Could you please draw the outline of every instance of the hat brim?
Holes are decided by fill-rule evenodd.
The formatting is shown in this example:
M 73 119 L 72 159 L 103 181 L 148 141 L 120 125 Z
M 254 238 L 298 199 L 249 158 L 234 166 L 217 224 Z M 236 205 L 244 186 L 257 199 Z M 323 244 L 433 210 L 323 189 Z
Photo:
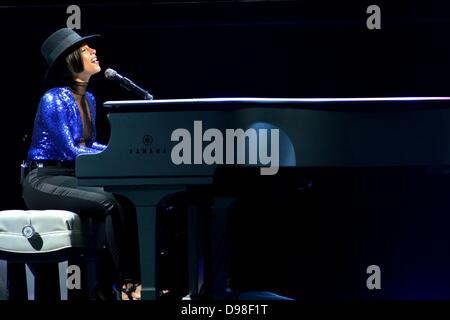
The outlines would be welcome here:
M 47 70 L 44 77 L 44 81 L 46 81 L 50 79 L 55 66 L 59 64 L 62 58 L 65 58 L 67 54 L 68 54 L 74 50 L 80 45 L 85 42 L 89 42 L 92 40 L 101 36 L 100 34 L 93 34 L 95 35 L 90 35 L 82 37 L 75 42 L 69 46 L 54 60 L 52 64 L 48 66 Z

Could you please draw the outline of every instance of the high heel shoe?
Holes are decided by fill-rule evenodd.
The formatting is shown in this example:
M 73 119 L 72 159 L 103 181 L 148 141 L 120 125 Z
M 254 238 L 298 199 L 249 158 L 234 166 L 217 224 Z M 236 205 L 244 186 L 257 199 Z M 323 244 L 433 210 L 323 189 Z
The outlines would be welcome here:
M 118 295 L 118 299 L 121 300 L 141 300 L 141 292 L 142 284 L 138 282 L 134 282 L 130 280 L 124 280 L 120 286 L 120 291 L 119 289 L 118 291 L 116 286 L 115 289 Z

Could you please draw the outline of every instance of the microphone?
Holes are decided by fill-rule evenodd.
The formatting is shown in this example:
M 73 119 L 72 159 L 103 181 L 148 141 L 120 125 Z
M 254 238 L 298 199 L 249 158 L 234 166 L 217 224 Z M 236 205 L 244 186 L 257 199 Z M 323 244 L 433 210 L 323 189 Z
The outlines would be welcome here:
M 123 87 L 129 91 L 131 91 L 142 97 L 143 97 L 144 100 L 153 100 L 153 96 L 149 93 L 137 85 L 129 79 L 117 73 L 115 70 L 108 68 L 104 73 L 106 78 L 110 80 L 113 80 L 117 82 Z

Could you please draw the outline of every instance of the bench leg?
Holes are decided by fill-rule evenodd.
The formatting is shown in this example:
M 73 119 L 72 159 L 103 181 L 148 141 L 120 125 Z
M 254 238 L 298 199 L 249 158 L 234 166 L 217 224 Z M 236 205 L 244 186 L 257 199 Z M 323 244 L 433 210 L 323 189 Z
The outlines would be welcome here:
M 32 270 L 28 264 L 25 264 L 26 280 L 27 290 L 28 300 L 35 300 L 35 276 Z
M 8 285 L 7 265 L 7 261 L 5 260 L 0 260 L 0 300 L 8 300 L 8 288 L 7 283 Z
M 67 260 L 58 263 L 59 281 L 60 295 L 60 299 L 63 300 L 68 300 L 68 295 L 67 278 L 68 262 Z

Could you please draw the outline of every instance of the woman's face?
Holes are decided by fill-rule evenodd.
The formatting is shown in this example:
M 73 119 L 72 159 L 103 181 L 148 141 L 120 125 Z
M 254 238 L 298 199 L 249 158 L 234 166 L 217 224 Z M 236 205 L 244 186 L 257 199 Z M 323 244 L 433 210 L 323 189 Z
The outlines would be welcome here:
M 101 71 L 101 68 L 97 59 L 96 53 L 95 49 L 89 47 L 88 44 L 83 44 L 80 49 L 81 49 L 81 56 L 84 68 L 84 69 L 83 73 L 87 73 L 88 75 L 92 75 L 97 73 Z

